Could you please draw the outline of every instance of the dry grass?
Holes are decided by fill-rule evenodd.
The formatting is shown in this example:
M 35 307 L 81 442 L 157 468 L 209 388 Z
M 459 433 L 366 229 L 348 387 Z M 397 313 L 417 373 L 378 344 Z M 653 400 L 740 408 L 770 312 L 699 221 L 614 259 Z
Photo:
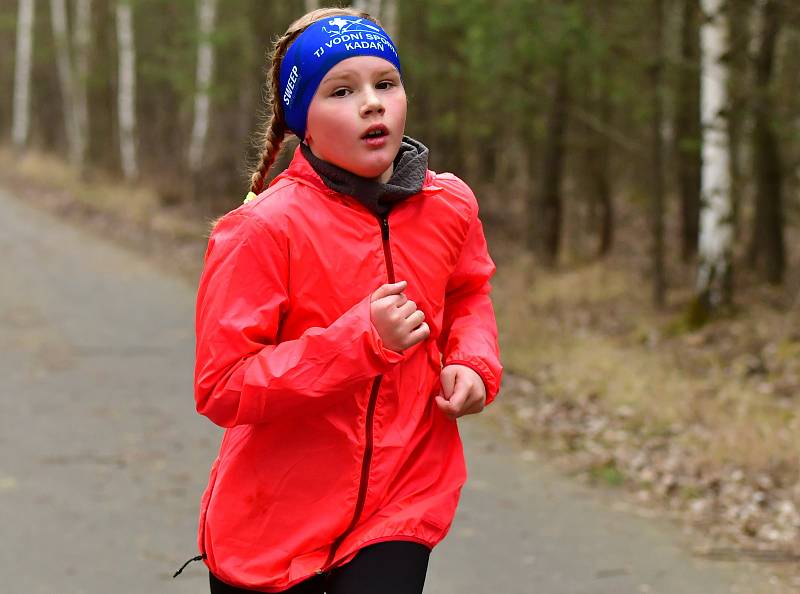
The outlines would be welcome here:
M 798 328 L 796 313 L 759 301 L 764 289 L 740 293 L 741 308 L 735 318 L 716 321 L 694 333 L 681 329 L 679 302 L 661 313 L 650 306 L 648 289 L 638 274 L 625 271 L 616 260 L 601 261 L 561 273 L 538 269 L 529 254 L 514 254 L 508 251 L 498 261 L 493 292 L 504 362 L 509 371 L 528 377 L 545 378 L 544 388 L 553 395 L 577 401 L 589 397 L 598 398 L 610 411 L 629 406 L 645 425 L 656 427 L 699 423 L 709 430 L 709 439 L 701 446 L 709 464 L 736 463 L 749 468 L 761 468 L 795 459 L 800 447 L 800 418 L 793 401 L 800 387 L 800 334 L 787 333 L 787 328 Z
M 203 220 L 185 205 L 168 207 L 162 204 L 156 184 L 141 183 L 132 185 L 102 170 L 89 170 L 83 179 L 66 163 L 56 156 L 33 150 L 17 157 L 7 146 L 0 146 L 0 182 L 34 205 L 46 208 L 60 217 L 90 228 L 141 252 L 155 256 L 160 265 L 193 280 L 198 274 L 206 241 L 208 222 Z
M 13 172 L 14 177 L 29 180 L 37 186 L 47 186 L 53 191 L 66 193 L 77 203 L 95 211 L 112 213 L 141 226 L 148 226 L 159 206 L 158 196 L 154 190 L 145 186 L 133 186 L 126 184 L 106 173 L 93 171 L 89 180 L 81 180 L 79 175 L 65 162 L 52 155 L 36 151 L 29 151 L 18 158 L 6 147 L 0 147 L 0 167 L 7 172 Z

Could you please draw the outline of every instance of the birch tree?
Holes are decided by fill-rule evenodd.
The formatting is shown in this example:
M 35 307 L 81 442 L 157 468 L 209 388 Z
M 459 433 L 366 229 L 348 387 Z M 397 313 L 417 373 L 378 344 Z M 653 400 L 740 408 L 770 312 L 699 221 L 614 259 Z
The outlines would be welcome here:
M 75 87 L 69 39 L 66 6 L 65 0 L 51 0 L 51 19 L 56 51 L 56 61 L 62 97 L 64 123 L 69 150 L 69 158 L 72 165 L 82 170 L 84 146 L 84 142 L 76 115 Z
M 729 141 L 725 111 L 728 104 L 728 70 L 724 58 L 728 48 L 727 20 L 722 10 L 724 0 L 702 0 L 702 7 L 706 15 L 701 31 L 702 74 L 701 83 L 701 119 L 703 124 L 702 175 L 702 199 L 700 219 L 699 264 L 696 286 L 696 303 L 699 307 L 695 321 L 702 322 L 712 310 L 732 299 L 730 277 L 733 230 L 730 188 Z
M 201 167 L 209 125 L 209 111 L 210 104 L 209 91 L 214 65 L 214 50 L 210 37 L 213 31 L 216 17 L 217 5 L 217 0 L 200 0 L 198 8 L 198 20 L 199 38 L 197 62 L 194 121 L 188 155 L 190 171 L 197 173 Z
M 319 0 L 305 0 L 305 8 L 306 12 L 309 12 L 318 8 L 319 8 Z
M 29 127 L 30 99 L 30 82 L 32 66 L 32 53 L 33 29 L 35 14 L 35 5 L 34 0 L 20 0 L 18 9 L 14 85 L 12 127 L 12 141 L 15 148 L 20 152 L 24 148 L 27 142 Z
M 128 0 L 119 0 L 116 6 L 116 23 L 117 29 L 119 70 L 118 101 L 120 150 L 122 169 L 127 180 L 134 180 L 138 175 L 138 168 L 135 144 L 135 130 L 136 126 L 135 109 L 135 92 L 136 88 L 135 65 L 135 50 L 131 6 Z

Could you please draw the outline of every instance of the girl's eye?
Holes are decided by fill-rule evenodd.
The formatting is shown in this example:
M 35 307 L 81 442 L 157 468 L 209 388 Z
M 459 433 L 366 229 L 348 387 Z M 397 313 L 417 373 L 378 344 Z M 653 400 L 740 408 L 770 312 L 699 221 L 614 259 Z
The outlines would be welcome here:
M 391 88 L 395 84 L 391 81 L 387 80 L 385 81 L 381 81 L 377 86 L 382 89 L 386 89 Z
M 350 91 L 346 88 L 340 88 L 335 90 L 332 94 L 333 96 L 342 97 L 346 96 L 346 93 Z

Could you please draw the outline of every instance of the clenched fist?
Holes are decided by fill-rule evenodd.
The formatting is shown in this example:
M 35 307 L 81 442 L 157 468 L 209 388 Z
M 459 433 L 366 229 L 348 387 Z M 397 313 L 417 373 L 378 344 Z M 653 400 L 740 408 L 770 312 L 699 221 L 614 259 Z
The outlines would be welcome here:
M 445 415 L 452 420 L 464 415 L 479 413 L 485 408 L 486 400 L 486 388 L 481 376 L 470 367 L 457 364 L 450 364 L 443 368 L 440 375 L 440 381 L 442 388 L 441 393 L 435 397 L 436 403 Z
M 424 322 L 425 315 L 421 310 L 417 309 L 416 304 L 405 296 L 402 292 L 407 287 L 407 281 L 401 281 L 390 284 L 385 284 L 378 288 L 371 296 L 371 316 L 372 322 L 386 348 L 400 352 L 428 338 L 430 331 L 428 324 Z

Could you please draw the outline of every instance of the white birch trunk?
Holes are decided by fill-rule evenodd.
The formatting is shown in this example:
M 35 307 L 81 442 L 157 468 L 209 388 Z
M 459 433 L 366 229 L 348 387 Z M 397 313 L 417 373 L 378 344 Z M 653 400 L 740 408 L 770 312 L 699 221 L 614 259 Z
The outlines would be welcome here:
M 20 151 L 26 146 L 29 130 L 30 96 L 30 83 L 32 64 L 32 52 L 33 28 L 35 13 L 35 0 L 20 0 L 18 11 L 14 85 L 12 135 L 13 146 Z
M 138 175 L 138 166 L 136 157 L 135 136 L 136 121 L 135 116 L 135 52 L 131 4 L 126 0 L 118 0 L 116 7 L 116 19 L 118 43 L 119 65 L 118 101 L 120 148 L 122 169 L 127 180 L 134 180 Z
M 65 0 L 51 0 L 51 18 L 56 51 L 56 60 L 62 97 L 64 121 L 69 150 L 69 158 L 72 165 L 77 168 L 82 168 L 82 148 L 83 142 L 80 137 L 75 108 L 75 88 L 69 39 L 66 6 Z
M 700 218 L 699 265 L 696 290 L 700 296 L 707 295 L 709 305 L 714 308 L 725 300 L 725 278 L 729 272 L 733 237 L 729 158 L 730 147 L 725 111 L 728 105 L 728 68 L 723 59 L 728 47 L 727 20 L 723 11 L 723 0 L 702 0 L 702 7 L 708 18 L 701 28 L 702 73 L 701 90 L 701 113 L 703 126 L 702 173 L 702 197 Z
M 89 134 L 89 122 L 87 92 L 89 69 L 89 57 L 91 33 L 91 0 L 77 0 L 75 6 L 75 22 L 74 39 L 75 55 L 74 104 L 75 122 L 79 144 L 79 158 L 81 166 L 85 165 Z
M 200 0 L 198 8 L 199 41 L 197 63 L 194 121 L 188 156 L 190 172 L 198 172 L 201 167 L 209 125 L 209 108 L 210 104 L 209 91 L 214 65 L 214 49 L 209 37 L 213 31 L 216 17 L 217 0 Z

